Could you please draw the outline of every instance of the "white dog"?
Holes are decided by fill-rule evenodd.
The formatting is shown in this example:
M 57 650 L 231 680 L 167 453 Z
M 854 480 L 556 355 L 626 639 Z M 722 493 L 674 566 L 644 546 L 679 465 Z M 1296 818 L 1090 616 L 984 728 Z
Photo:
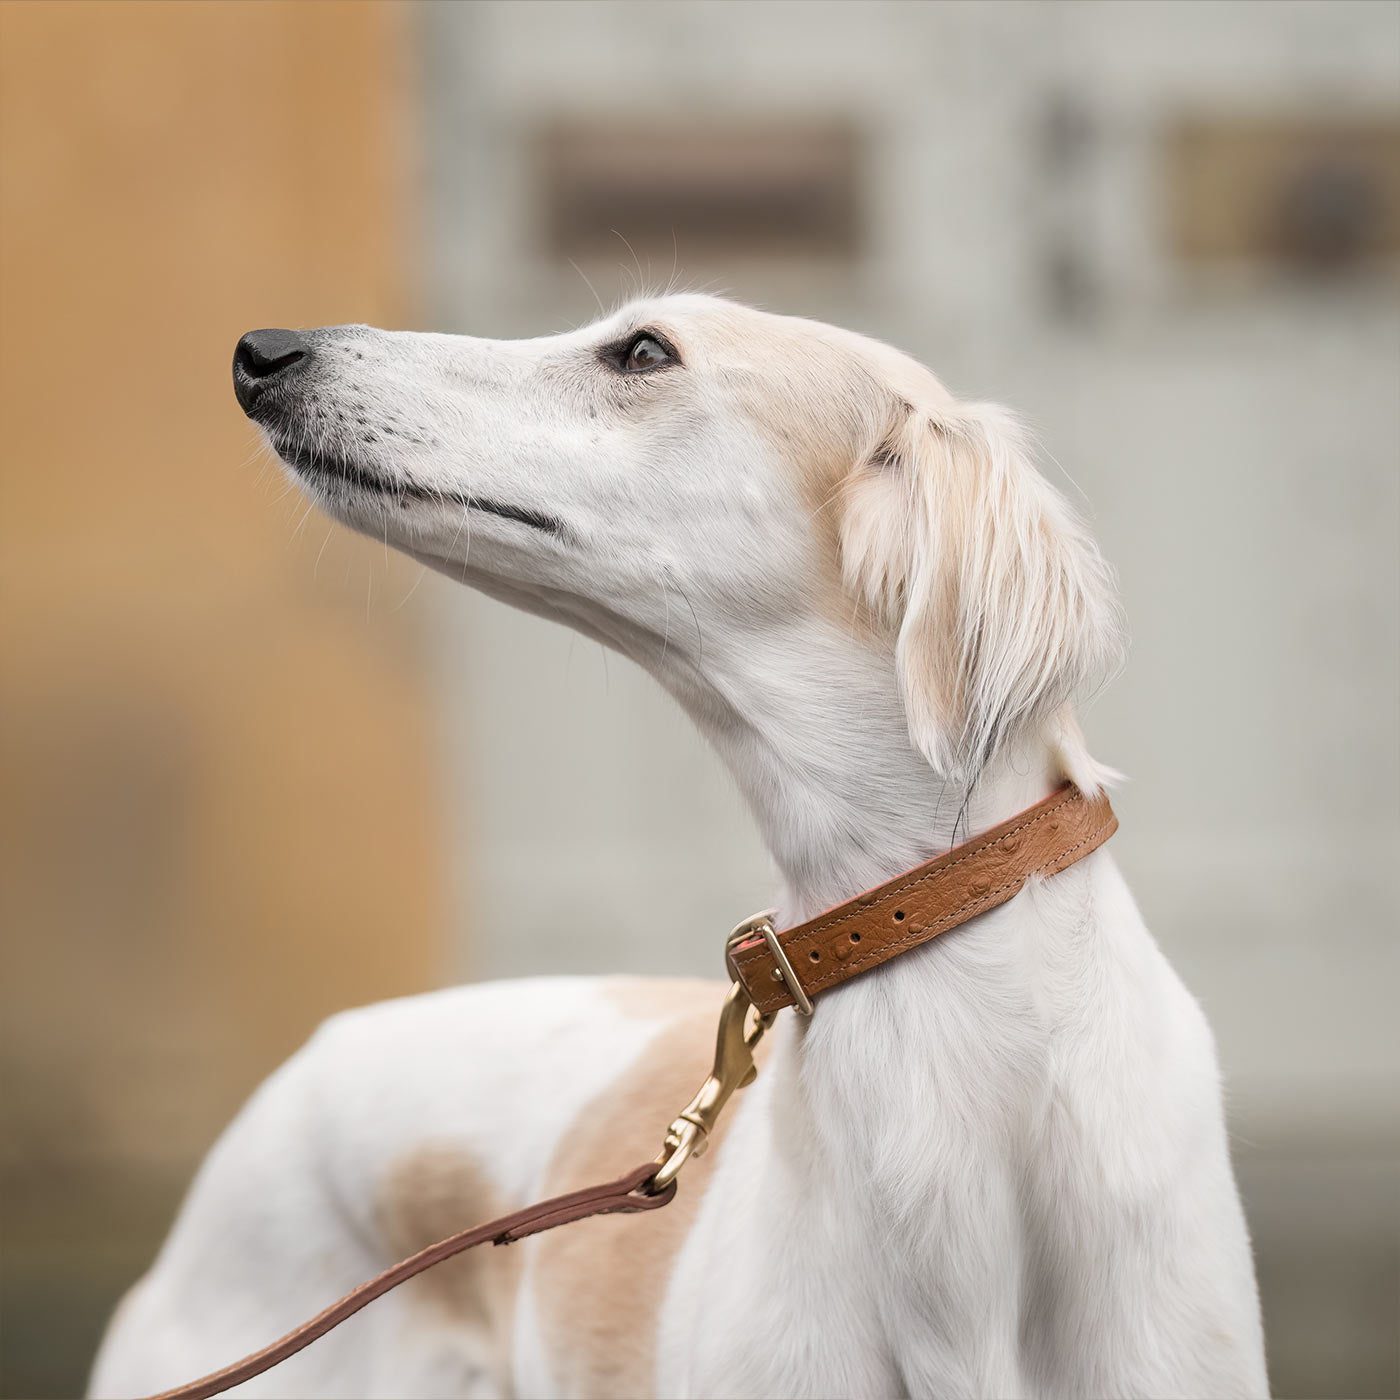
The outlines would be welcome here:
M 735 773 L 784 877 L 777 923 L 785 927 L 917 864 L 1041 799 L 1066 777 L 1093 794 L 1106 776 L 1086 753 L 1069 702 L 1113 665 L 1120 643 L 1111 577 L 1088 535 L 1035 469 L 1005 412 L 956 400 L 927 370 L 884 345 L 832 328 L 690 294 L 641 301 L 577 333 L 514 343 L 349 327 L 245 336 L 234 369 L 239 398 L 310 493 L 336 517 L 489 594 L 568 624 L 633 658 L 669 688 Z M 1231 1172 L 1213 1041 L 1201 1011 L 1158 952 L 1106 848 L 951 933 L 831 991 L 808 1020 L 780 1014 L 756 1085 L 734 1100 L 727 1131 L 662 1212 L 587 1221 L 508 1249 L 480 1251 L 425 1274 L 239 1393 L 284 1396 L 1222 1397 L 1266 1394 L 1262 1331 L 1246 1227 Z M 185 1381 L 267 1343 L 403 1253 L 550 1193 L 610 1177 L 646 1159 L 707 1068 L 722 986 L 645 980 L 557 978 L 454 989 L 338 1015 L 261 1088 L 210 1154 L 157 1261 L 112 1322 L 92 1380 L 95 1395 L 125 1396 Z

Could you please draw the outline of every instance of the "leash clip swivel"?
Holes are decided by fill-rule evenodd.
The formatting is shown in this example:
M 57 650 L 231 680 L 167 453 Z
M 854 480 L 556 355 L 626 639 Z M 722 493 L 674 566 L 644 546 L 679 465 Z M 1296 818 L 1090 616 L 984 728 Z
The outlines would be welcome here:
M 697 1093 L 671 1124 L 664 1139 L 657 1171 L 644 1188 L 649 1195 L 661 1192 L 675 1182 L 681 1169 L 692 1156 L 698 1157 L 706 1150 L 710 1133 L 732 1094 L 752 1082 L 757 1071 L 753 1052 L 775 1017 L 758 1013 L 741 983 L 736 980 L 731 986 L 720 1013 L 713 1067 Z M 726 943 L 726 960 L 733 945 L 752 935 L 760 922 L 768 924 L 771 916 L 765 913 L 741 924 Z

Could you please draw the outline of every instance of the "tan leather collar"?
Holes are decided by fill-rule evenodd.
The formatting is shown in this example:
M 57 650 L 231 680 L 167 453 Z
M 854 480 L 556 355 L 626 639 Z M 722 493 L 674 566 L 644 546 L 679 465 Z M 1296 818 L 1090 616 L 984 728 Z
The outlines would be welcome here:
M 790 929 L 776 932 L 761 919 L 740 928 L 729 949 L 730 971 L 763 1016 L 793 1004 L 808 1011 L 813 997 L 1011 899 L 1032 875 L 1054 875 L 1093 851 L 1114 833 L 1118 823 L 1105 794 L 1087 798 L 1071 783 L 998 826 L 926 863 Z

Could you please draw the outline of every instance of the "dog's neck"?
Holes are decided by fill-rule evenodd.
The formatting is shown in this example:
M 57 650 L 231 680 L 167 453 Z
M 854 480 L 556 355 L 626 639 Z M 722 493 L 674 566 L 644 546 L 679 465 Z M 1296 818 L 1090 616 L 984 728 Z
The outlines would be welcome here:
M 782 1115 L 781 1155 L 810 1197 L 849 1190 L 853 1178 L 903 1211 L 938 1190 L 931 1166 L 955 1150 L 994 1163 L 1010 1104 L 1024 1104 L 1047 1053 L 1044 1027 L 1062 1014 L 1057 986 L 1043 985 L 1042 965 L 1063 966 L 1062 949 L 1085 918 L 1092 898 L 1084 863 L 1057 879 L 1065 899 L 1013 901 L 948 934 L 826 992 L 811 1019 L 785 1013 L 773 1030 L 775 1045 L 763 1091 Z M 707 684 L 702 688 L 671 687 L 711 738 L 742 785 L 785 880 L 776 922 L 789 927 L 929 859 L 1039 801 L 1066 778 L 1092 785 L 1097 775 L 1070 720 L 1049 740 L 1032 735 L 988 763 L 969 795 L 962 784 L 941 778 L 911 742 L 891 657 L 833 629 L 798 625 L 780 648 L 737 645 L 727 655 L 707 646 Z M 929 1111 L 936 1099 L 955 1105 L 952 1117 Z M 969 1102 L 959 1097 L 966 1083 L 980 1086 Z M 928 1242 L 915 1229 L 911 1249 Z
M 900 1218 L 938 1196 L 938 1165 L 954 1154 L 998 1171 L 1009 1119 L 1041 1101 L 1050 1027 L 1070 1019 L 1085 966 L 1092 970 L 1096 938 L 1085 938 L 1100 890 L 1089 860 L 1057 877 L 1053 898 L 1019 898 L 825 993 L 810 1020 L 787 1012 L 773 1029 L 774 1048 L 762 1091 L 781 1120 L 778 1151 L 807 1201 L 849 1193 L 852 1181 Z M 783 648 L 738 646 L 726 656 L 707 649 L 708 683 L 703 692 L 671 687 L 714 741 L 745 791 L 785 880 L 776 922 L 786 928 L 923 862 L 1036 803 L 1066 778 L 1093 788 L 1101 775 L 1067 715 L 1049 736 L 1029 735 L 987 764 L 969 795 L 962 784 L 941 778 L 911 742 L 891 657 L 831 629 L 796 625 Z M 916 1268 L 932 1267 L 933 1237 L 912 1222 L 905 1241 Z
M 704 684 L 670 685 L 724 758 L 747 797 L 784 881 L 778 912 L 781 927 L 798 922 L 926 860 L 1041 799 L 1067 776 L 1060 755 L 1035 735 L 994 757 L 971 786 L 940 776 L 910 741 L 907 719 L 898 694 L 892 657 L 832 627 L 810 621 L 797 625 L 778 647 L 738 644 L 726 652 L 708 651 Z
M 1054 736 L 1024 735 L 985 764 L 972 787 L 938 774 L 912 742 L 897 682 L 892 643 L 858 635 L 854 628 L 817 612 L 792 618 L 781 629 L 710 631 L 700 637 L 661 635 L 626 621 L 616 612 L 539 585 L 507 584 L 468 565 L 409 550 L 422 562 L 511 605 L 564 623 L 635 660 L 677 699 L 720 754 L 744 793 L 784 881 L 777 913 L 783 925 L 798 922 L 920 863 L 1031 805 L 1068 777 L 1088 791 L 1103 771 L 1089 759 L 1072 718 L 1060 716 Z

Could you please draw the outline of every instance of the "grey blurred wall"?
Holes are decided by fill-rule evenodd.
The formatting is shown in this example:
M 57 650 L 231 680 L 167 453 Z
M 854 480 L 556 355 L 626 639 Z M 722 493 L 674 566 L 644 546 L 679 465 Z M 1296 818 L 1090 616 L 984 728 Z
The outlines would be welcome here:
M 740 258 L 696 265 L 678 238 L 676 271 L 779 310 L 837 321 L 900 344 L 966 395 L 1004 399 L 1030 418 L 1056 471 L 1082 491 L 1121 579 L 1135 645 L 1127 671 L 1086 718 L 1096 754 L 1128 773 L 1115 848 L 1160 941 L 1212 1016 L 1228 1080 L 1236 1156 L 1257 1240 L 1275 1388 L 1280 1395 L 1395 1395 L 1400 1124 L 1396 1111 L 1397 561 L 1400 347 L 1394 277 L 1214 278 L 1188 272 L 1170 252 L 1163 193 L 1165 137 L 1180 116 L 1290 111 L 1393 115 L 1400 106 L 1400 9 L 1390 3 L 1090 4 L 477 4 L 420 10 L 428 143 L 425 320 L 438 328 L 496 336 L 553 333 L 597 313 L 583 275 L 543 247 L 529 139 L 541 122 L 596 117 L 837 116 L 867 134 L 867 243 L 842 265 Z M 733 921 L 767 902 L 769 864 L 727 778 L 668 698 L 620 657 L 434 580 L 444 738 L 456 783 L 462 976 L 503 976 L 556 970 L 719 971 L 719 943 Z M 673 266 L 633 266 L 621 242 L 615 260 L 589 273 L 608 304 L 635 278 L 664 285 Z

